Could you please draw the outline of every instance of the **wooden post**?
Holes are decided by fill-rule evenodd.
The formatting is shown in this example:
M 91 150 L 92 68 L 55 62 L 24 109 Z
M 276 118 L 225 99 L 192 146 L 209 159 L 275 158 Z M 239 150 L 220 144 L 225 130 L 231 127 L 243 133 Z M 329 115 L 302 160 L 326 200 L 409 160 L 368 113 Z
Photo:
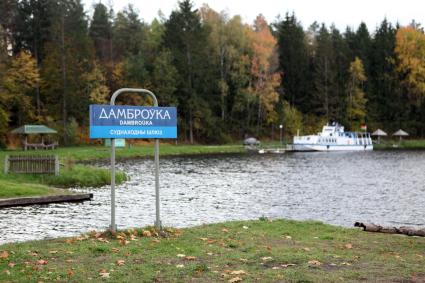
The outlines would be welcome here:
M 55 176 L 58 176 L 59 174 L 59 168 L 60 170 L 59 161 L 58 155 L 55 155 Z
M 5 158 L 4 169 L 4 173 L 7 174 L 9 170 L 9 155 L 6 155 Z

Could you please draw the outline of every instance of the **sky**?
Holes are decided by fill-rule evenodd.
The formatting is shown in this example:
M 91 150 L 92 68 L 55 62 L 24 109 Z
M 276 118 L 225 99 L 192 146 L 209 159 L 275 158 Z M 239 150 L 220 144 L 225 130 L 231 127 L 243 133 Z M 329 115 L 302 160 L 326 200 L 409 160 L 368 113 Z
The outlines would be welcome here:
M 425 25 L 425 0 L 419 0 L 342 0 L 266 0 L 254 1 L 244 0 L 192 0 L 196 9 L 202 6 L 205 2 L 213 9 L 217 11 L 225 11 L 231 16 L 240 15 L 245 23 L 252 23 L 258 14 L 263 14 L 269 23 L 274 22 L 279 14 L 284 17 L 287 12 L 291 13 L 294 12 L 297 18 L 302 24 L 305 29 L 312 23 L 316 21 L 320 23 L 324 23 L 328 26 L 334 24 L 338 29 L 343 30 L 348 26 L 355 30 L 362 21 L 367 24 L 369 30 L 374 31 L 385 17 L 394 24 L 398 22 L 402 25 L 408 25 L 413 19 L 418 23 Z M 137 9 L 141 18 L 147 22 L 151 22 L 158 14 L 160 9 L 167 19 L 171 12 L 179 7 L 176 0 L 83 0 L 87 10 L 91 13 L 93 10 L 92 6 L 99 1 L 106 5 L 112 4 L 114 8 L 115 12 L 121 10 L 130 3 L 134 5 Z

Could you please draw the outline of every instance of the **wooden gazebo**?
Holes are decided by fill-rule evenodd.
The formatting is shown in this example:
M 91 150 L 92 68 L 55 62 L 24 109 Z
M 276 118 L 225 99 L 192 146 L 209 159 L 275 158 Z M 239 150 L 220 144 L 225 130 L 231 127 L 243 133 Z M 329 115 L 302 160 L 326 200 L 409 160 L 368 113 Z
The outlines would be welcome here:
M 12 134 L 20 134 L 25 136 L 25 138 L 23 142 L 23 148 L 25 151 L 31 149 L 54 149 L 58 146 L 58 142 L 56 142 L 49 144 L 45 144 L 44 139 L 44 135 L 49 134 L 57 134 L 57 131 L 48 127 L 44 125 L 24 125 L 20 127 L 11 131 Z M 30 134 L 36 134 L 41 135 L 41 143 L 28 143 L 28 135 L 32 135 Z

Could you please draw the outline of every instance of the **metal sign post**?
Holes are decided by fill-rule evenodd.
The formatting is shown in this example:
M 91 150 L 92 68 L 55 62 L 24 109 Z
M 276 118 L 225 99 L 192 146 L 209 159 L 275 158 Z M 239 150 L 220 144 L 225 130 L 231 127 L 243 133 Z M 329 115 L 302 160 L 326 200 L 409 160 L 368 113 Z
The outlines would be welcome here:
M 90 138 L 111 138 L 111 221 L 110 228 L 111 232 L 116 232 L 117 228 L 115 217 L 116 208 L 115 201 L 115 138 L 155 138 L 154 156 L 156 209 L 156 219 L 154 224 L 157 229 L 161 229 L 160 210 L 159 168 L 159 138 L 177 138 L 177 133 L 176 118 L 177 112 L 175 107 L 158 107 L 158 102 L 156 97 L 151 91 L 144 89 L 123 88 L 114 92 L 110 101 L 111 106 L 103 105 L 90 105 Z M 147 94 L 153 99 L 154 107 L 120 106 L 115 106 L 115 99 L 122 93 L 142 93 Z

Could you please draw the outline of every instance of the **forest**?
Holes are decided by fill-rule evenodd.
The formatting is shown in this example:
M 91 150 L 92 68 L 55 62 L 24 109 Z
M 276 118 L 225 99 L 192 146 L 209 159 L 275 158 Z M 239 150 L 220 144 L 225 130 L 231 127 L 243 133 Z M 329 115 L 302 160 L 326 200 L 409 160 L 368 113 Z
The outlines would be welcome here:
M 0 8 L 0 145 L 5 148 L 11 141 L 10 130 L 25 124 L 45 124 L 59 131 L 62 145 L 88 144 L 89 104 L 107 104 L 113 91 L 123 87 L 146 88 L 157 94 L 160 106 L 177 106 L 179 141 L 189 143 L 227 143 L 240 140 L 247 136 L 269 139 L 278 139 L 279 125 L 283 125 L 284 134 L 287 139 L 299 131 L 303 134 L 315 133 L 329 120 L 338 121 L 348 129 L 358 131 L 363 123 L 371 130 L 379 128 L 391 133 L 400 128 L 419 138 L 425 136 L 425 37 L 423 27 L 413 20 L 407 27 L 384 20 L 373 31 L 361 21 L 356 29 L 348 27 L 342 32 L 333 26 L 315 22 L 306 27 L 302 26 L 294 13 L 288 13 L 268 23 L 260 13 L 253 23 L 244 23 L 240 16 L 230 16 L 224 12 L 215 11 L 206 5 L 197 8 L 190 0 L 178 1 L 178 7 L 168 17 L 162 14 L 149 23 L 143 21 L 143 11 L 139 12 L 131 5 L 117 12 L 100 2 L 94 5 L 90 15 L 80 0 L 1 0 Z M 149 99 L 132 95 L 121 96 L 118 104 L 151 105 Z

